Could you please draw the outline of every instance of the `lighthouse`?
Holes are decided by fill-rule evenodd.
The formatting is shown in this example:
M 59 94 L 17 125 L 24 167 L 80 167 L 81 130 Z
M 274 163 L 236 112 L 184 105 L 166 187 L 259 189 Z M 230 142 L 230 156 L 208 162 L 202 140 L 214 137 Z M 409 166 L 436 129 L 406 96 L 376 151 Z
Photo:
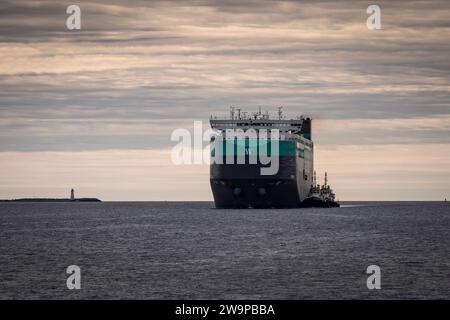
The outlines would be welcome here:
M 75 200 L 74 189 L 71 189 L 70 198 L 71 201 L 74 201 Z

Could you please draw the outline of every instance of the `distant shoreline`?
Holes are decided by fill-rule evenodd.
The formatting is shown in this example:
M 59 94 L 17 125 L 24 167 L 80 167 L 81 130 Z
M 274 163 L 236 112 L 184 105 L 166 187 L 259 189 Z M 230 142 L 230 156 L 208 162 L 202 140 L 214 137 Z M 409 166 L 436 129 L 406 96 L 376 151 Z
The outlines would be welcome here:
M 0 202 L 101 202 L 101 200 L 97 198 L 84 198 L 72 199 L 74 200 L 67 198 L 22 198 L 20 199 L 0 200 Z
M 128 203 L 213 203 L 213 200 L 194 200 L 190 201 L 186 200 L 113 200 L 103 201 L 97 198 L 82 198 L 71 200 L 68 198 L 21 198 L 19 199 L 0 199 L 0 203 L 9 202 L 87 202 Z M 339 201 L 345 206 L 355 204 L 362 204 L 366 205 L 374 203 L 374 204 L 378 204 L 382 203 L 386 204 L 405 203 L 450 203 L 450 201 L 440 200 L 349 200 L 347 201 Z

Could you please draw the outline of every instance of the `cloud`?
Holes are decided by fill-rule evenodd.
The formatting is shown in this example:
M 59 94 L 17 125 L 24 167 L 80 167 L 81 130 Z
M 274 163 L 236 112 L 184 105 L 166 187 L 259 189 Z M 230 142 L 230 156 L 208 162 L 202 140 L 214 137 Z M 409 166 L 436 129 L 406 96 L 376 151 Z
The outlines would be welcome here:
M 273 111 L 282 104 L 288 117 L 306 113 L 314 118 L 315 146 L 336 150 L 351 145 L 370 148 L 381 143 L 391 146 L 445 145 L 449 144 L 450 82 L 450 30 L 448 15 L 450 5 L 449 1 L 379 1 L 382 11 L 382 30 L 372 32 L 366 28 L 366 1 L 349 0 L 343 1 L 234 1 L 179 0 L 173 1 L 78 1 L 82 11 L 82 31 L 65 30 L 66 4 L 56 1 L 7 0 L 0 3 L 0 151 L 5 152 L 107 152 L 112 149 L 156 150 L 171 148 L 170 133 L 174 128 L 190 126 L 193 120 L 207 120 L 211 114 L 226 113 L 230 104 L 254 111 L 260 106 Z M 449 168 L 439 167 L 446 173 Z

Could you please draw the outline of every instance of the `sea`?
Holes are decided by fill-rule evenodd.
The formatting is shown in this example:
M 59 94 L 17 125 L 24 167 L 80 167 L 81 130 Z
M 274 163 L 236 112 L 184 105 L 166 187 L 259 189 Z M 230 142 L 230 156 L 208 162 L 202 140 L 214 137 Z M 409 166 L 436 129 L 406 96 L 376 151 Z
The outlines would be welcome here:
M 450 202 L 344 202 L 341 208 L 290 209 L 286 210 L 264 209 L 231 210 L 215 209 L 212 202 L 174 202 L 28 203 L 0 202 L 0 299 L 450 299 Z M 67 267 L 76 265 L 80 268 L 80 289 L 69 290 Z M 380 289 L 368 287 L 367 282 L 372 273 L 366 273 L 369 266 L 377 266 Z

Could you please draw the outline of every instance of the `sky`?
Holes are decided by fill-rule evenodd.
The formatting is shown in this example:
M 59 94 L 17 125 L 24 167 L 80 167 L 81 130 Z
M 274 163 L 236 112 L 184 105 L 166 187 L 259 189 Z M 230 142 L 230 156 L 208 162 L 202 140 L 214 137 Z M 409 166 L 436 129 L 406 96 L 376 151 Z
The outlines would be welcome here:
M 174 143 L 169 138 L 176 128 L 192 128 L 194 121 L 203 121 L 206 129 L 211 114 L 227 114 L 230 105 L 237 106 L 254 112 L 261 106 L 275 114 L 278 106 L 283 106 L 287 118 L 303 114 L 313 117 L 313 138 L 315 146 L 315 167 L 320 178 L 327 170 L 330 182 L 340 200 L 441 200 L 450 195 L 450 1 L 270 1 L 266 0 L 178 1 L 82 1 L 64 3 L 60 1 L 2 0 L 0 6 L 0 198 L 41 197 L 68 197 L 70 189 L 75 188 L 76 196 L 98 197 L 104 200 L 211 200 L 208 165 L 174 165 L 169 157 Z M 81 7 L 81 30 L 68 30 L 66 7 L 75 3 Z M 366 7 L 375 3 L 381 7 L 381 30 L 368 30 Z

